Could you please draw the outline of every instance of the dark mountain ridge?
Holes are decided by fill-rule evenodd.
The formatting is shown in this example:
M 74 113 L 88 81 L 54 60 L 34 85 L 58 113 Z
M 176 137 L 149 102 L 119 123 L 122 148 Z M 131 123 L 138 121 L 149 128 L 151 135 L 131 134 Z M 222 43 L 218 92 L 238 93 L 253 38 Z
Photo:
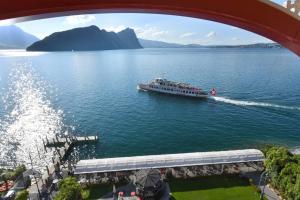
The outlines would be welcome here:
M 139 42 L 133 29 L 128 28 L 118 33 L 112 32 L 108 32 L 104 29 L 100 29 L 96 26 L 93 25 L 88 27 L 76 28 L 69 30 L 60 32 L 56 32 L 46 37 L 42 40 L 38 41 L 27 47 L 26 51 L 88 51 L 103 50 L 126 49 L 137 49 L 142 48 Z

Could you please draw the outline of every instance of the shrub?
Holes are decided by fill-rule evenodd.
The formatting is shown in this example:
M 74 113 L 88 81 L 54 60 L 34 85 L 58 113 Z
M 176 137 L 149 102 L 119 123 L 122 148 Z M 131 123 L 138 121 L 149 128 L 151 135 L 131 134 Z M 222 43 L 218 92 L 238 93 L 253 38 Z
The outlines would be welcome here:
M 265 165 L 271 179 L 271 184 L 278 189 L 279 189 L 284 197 L 289 200 L 300 200 L 300 157 L 292 155 L 286 148 L 282 147 L 270 147 L 266 152 L 266 158 Z
M 59 185 L 59 191 L 57 195 L 55 196 L 55 200 L 80 200 L 82 199 L 82 195 L 81 194 L 82 190 L 80 185 L 76 180 L 74 177 L 66 177 Z
M 172 172 L 172 170 L 167 170 L 166 173 L 166 178 L 168 181 L 173 179 L 174 178 Z
M 260 194 L 262 191 L 260 187 L 255 187 L 256 192 Z
M 27 190 L 23 190 L 19 192 L 18 192 L 16 197 L 15 200 L 27 200 L 29 195 L 29 194 Z
M 21 165 L 17 166 L 15 170 L 0 170 L 1 174 L 0 172 L 0 179 L 4 181 L 7 180 L 16 180 L 25 170 L 26 172 L 26 168 L 25 165 Z
M 17 166 L 13 173 L 13 178 L 14 180 L 18 178 L 22 173 L 26 171 L 26 169 L 25 165 L 21 165 Z
M 250 178 L 249 181 L 250 184 L 253 185 L 253 179 Z

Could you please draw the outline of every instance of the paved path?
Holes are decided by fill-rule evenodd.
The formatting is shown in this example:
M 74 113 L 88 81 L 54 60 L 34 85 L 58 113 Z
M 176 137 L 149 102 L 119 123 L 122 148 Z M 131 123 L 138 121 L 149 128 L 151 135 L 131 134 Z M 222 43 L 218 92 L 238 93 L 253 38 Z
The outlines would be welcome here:
M 262 183 L 262 185 L 261 186 L 259 186 L 259 179 L 260 179 L 260 175 L 262 174 L 258 172 L 249 172 L 250 173 L 244 174 L 247 178 L 249 178 L 249 179 L 251 178 L 253 180 L 253 182 L 256 186 L 259 186 L 262 191 L 263 189 L 264 188 L 264 193 L 265 195 L 264 195 L 268 200 L 281 200 L 281 198 L 268 185 L 265 185 L 265 183 Z M 264 185 L 265 185 L 265 188 L 264 188 Z

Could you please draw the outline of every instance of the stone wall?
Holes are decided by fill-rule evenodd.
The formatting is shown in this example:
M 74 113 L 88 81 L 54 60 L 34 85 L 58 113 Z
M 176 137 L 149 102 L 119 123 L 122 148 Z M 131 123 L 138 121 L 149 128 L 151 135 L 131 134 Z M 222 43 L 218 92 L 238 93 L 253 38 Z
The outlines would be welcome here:
M 167 178 L 171 176 L 175 178 L 189 178 L 201 176 L 219 175 L 226 174 L 244 174 L 248 172 L 258 171 L 262 171 L 264 169 L 263 162 L 254 162 L 250 163 L 228 164 L 209 165 L 201 166 L 178 167 L 172 168 L 166 168 L 160 169 L 163 179 Z M 94 184 L 114 182 L 123 182 L 121 181 L 130 182 L 135 182 L 135 175 L 136 171 L 120 171 L 122 172 L 99 173 L 87 174 L 81 175 L 77 175 L 78 181 L 81 183 L 87 183 Z

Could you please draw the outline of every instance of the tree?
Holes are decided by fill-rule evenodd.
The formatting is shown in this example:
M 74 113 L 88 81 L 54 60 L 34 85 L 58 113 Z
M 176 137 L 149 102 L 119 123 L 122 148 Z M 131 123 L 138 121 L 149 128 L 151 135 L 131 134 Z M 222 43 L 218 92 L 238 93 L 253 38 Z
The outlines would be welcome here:
M 13 173 L 11 172 L 5 172 L 1 174 L 1 178 L 5 183 L 6 190 L 8 190 L 8 181 L 12 179 L 13 175 Z
M 298 174 L 297 177 L 296 183 L 294 187 L 295 193 L 295 200 L 300 200 L 300 174 Z
M 6 190 L 8 187 L 8 181 L 11 180 L 16 180 L 18 177 L 19 176 L 25 171 L 26 171 L 26 169 L 25 165 L 21 165 L 17 166 L 15 170 L 5 170 L 1 169 L 0 172 L 1 172 L 0 175 L 0 179 L 4 181 L 5 182 Z
M 295 190 L 294 190 L 297 179 L 297 176 L 300 175 L 300 168 L 298 164 L 293 162 L 290 162 L 284 167 L 279 176 L 280 183 L 280 187 L 284 192 L 285 196 L 289 197 L 291 199 L 295 199 L 295 194 L 296 196 Z
M 279 190 L 286 199 L 291 200 L 300 200 L 300 157 L 292 154 L 284 147 L 269 147 L 265 153 L 266 157 L 265 164 L 266 169 L 271 177 L 271 184 Z
M 17 166 L 13 173 L 13 178 L 14 180 L 17 179 L 21 174 L 22 176 L 22 173 L 26 171 L 26 169 L 25 165 L 22 164 L 22 165 Z
M 59 193 L 55 196 L 55 200 L 82 200 L 82 196 L 81 194 L 82 190 L 80 185 L 76 180 L 74 177 L 66 177 L 59 185 Z
M 266 155 L 267 159 L 265 164 L 267 169 L 271 170 L 276 173 L 279 174 L 286 164 L 292 160 L 292 156 L 291 155 L 287 149 L 283 147 L 273 147 L 269 149 Z
M 23 190 L 19 192 L 18 192 L 16 197 L 15 200 L 27 200 L 29 195 L 29 194 L 27 190 Z

